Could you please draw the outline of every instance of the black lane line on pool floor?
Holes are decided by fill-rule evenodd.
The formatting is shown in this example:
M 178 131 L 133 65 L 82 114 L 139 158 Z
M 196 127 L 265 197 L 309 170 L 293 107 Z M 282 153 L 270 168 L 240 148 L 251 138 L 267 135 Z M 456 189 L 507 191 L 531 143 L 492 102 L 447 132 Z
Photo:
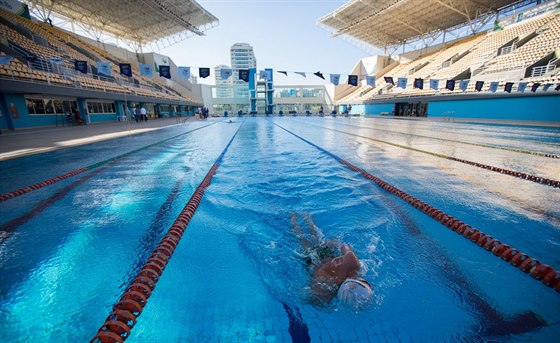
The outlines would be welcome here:
M 17 228 L 34 218 L 47 208 L 53 205 L 54 203 L 63 198 L 71 191 L 78 186 L 84 183 L 94 176 L 108 168 L 110 164 L 108 164 L 101 168 L 96 170 L 89 174 L 83 176 L 77 180 L 59 190 L 47 198 L 39 202 L 31 209 L 25 213 L 9 221 L 4 224 L 0 225 L 0 232 L 4 233 L 0 237 L 0 243 L 4 242 L 7 239 L 14 233 Z
M 432 218 L 486 250 L 491 251 L 496 256 L 510 263 L 518 269 L 526 273 L 530 272 L 533 279 L 540 281 L 546 285 L 560 292 L 560 271 L 554 269 L 550 266 L 539 261 L 506 244 L 459 220 L 406 193 L 369 173 L 363 169 L 356 166 L 298 135 L 277 124 L 274 124 L 283 130 L 305 142 L 366 178 L 392 194 L 397 196 Z
M 113 310 L 92 340 L 92 342 L 107 340 L 114 341 L 118 339 L 125 341 L 130 335 L 131 323 L 135 323 L 137 318 L 142 312 L 157 283 L 160 279 L 167 265 L 197 209 L 207 188 L 210 184 L 224 156 L 244 123 L 243 121 L 204 178 L 195 190 L 191 197 L 179 215 L 158 244 L 132 283 L 120 298 L 119 302 L 113 306 Z M 149 288 L 146 293 L 141 293 L 137 290 Z
M 532 175 L 524 173 L 501 168 L 467 160 L 457 158 L 437 153 L 427 151 L 403 145 L 369 137 L 347 132 L 341 130 L 330 128 L 315 124 L 315 126 L 329 130 L 342 133 L 348 135 L 365 139 L 393 146 L 400 148 L 422 153 L 436 157 L 458 162 L 503 174 L 530 181 L 547 186 L 556 188 L 560 188 L 560 181 Z
M 34 190 L 39 189 L 67 178 L 71 177 L 89 170 L 91 170 L 111 162 L 129 155 L 166 142 L 209 126 L 216 123 L 212 123 L 207 125 L 188 131 L 164 140 L 128 152 L 103 161 L 98 162 L 89 166 L 74 170 L 64 174 L 45 180 L 26 187 L 21 188 L 17 190 L 0 195 L 0 202 L 25 194 Z
M 455 293 L 456 297 L 464 306 L 473 308 L 475 312 L 482 316 L 473 319 L 480 321 L 481 329 L 477 333 L 485 337 L 500 336 L 511 334 L 519 334 L 529 332 L 548 325 L 545 321 L 532 311 L 526 311 L 508 318 L 503 314 L 493 307 L 491 303 L 481 296 L 480 290 L 468 280 L 458 267 L 452 260 L 436 243 L 433 238 L 423 232 L 420 228 L 404 210 L 395 202 L 395 198 L 386 193 L 382 193 L 386 206 L 401 219 L 407 233 L 411 235 L 420 242 L 423 249 L 429 252 L 431 258 L 439 277 L 458 287 L 454 287 L 450 284 L 448 288 Z M 466 336 L 472 339 L 476 337 Z M 424 261 L 427 263 L 431 261 Z
M 533 155 L 542 157 L 560 159 L 560 155 L 550 154 L 514 148 L 497 146 L 479 143 L 469 142 L 436 137 L 422 135 L 389 130 L 366 126 L 355 125 L 353 124 L 343 123 L 337 122 L 343 125 L 364 129 L 367 129 L 392 133 L 394 133 L 406 136 L 412 136 L 429 139 L 463 144 L 487 148 L 509 151 L 513 152 Z

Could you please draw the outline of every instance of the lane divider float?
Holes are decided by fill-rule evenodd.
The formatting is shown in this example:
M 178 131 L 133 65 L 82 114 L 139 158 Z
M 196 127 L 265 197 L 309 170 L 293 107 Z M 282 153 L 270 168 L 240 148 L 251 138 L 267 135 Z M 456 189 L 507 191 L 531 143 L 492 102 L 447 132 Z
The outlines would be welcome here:
M 546 178 L 524 173 L 493 166 L 471 161 L 457 158 L 437 153 L 427 151 L 403 145 L 386 141 L 344 131 L 336 129 L 315 125 L 330 130 L 365 139 L 401 148 L 426 154 L 436 157 L 454 161 L 474 166 L 492 171 L 526 180 L 552 187 L 560 188 L 560 181 Z
M 240 129 L 242 124 L 234 134 L 224 149 L 208 172 L 174 222 L 165 234 L 134 279 L 122 296 L 91 341 L 93 343 L 122 343 L 127 339 L 138 318 L 155 288 L 186 229 L 201 201 L 206 189 L 210 184 L 224 156 Z
M 549 265 L 545 264 L 513 247 L 471 226 L 393 186 L 377 177 L 328 151 L 279 125 L 275 124 L 282 129 L 303 141 L 313 146 L 325 154 L 333 158 L 350 169 L 360 174 L 365 178 L 375 183 L 383 189 L 390 193 L 395 195 L 416 208 L 465 238 L 513 265 L 523 272 L 528 273 L 536 280 L 540 281 L 547 286 L 553 288 L 560 293 L 560 271 L 554 269 Z
M 128 152 L 103 161 L 75 170 L 69 172 L 31 185 L 23 188 L 0 195 L 0 202 L 2 202 L 10 199 L 47 186 L 79 174 L 96 168 L 129 155 L 163 143 L 181 136 L 201 129 L 216 123 L 211 123 L 211 124 L 200 127 L 172 137 Z

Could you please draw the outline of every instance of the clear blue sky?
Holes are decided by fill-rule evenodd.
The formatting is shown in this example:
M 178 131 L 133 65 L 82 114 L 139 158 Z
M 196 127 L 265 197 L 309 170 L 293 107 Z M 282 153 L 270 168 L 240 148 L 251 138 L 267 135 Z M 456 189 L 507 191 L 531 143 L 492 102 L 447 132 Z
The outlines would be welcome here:
M 219 19 L 219 25 L 206 31 L 206 36 L 195 36 L 177 44 L 159 51 L 159 53 L 170 56 L 178 66 L 203 67 L 211 67 L 211 76 L 206 79 L 199 79 L 200 83 L 214 83 L 214 67 L 221 64 L 230 65 L 230 47 L 237 42 L 247 43 L 253 46 L 259 69 L 274 68 L 275 84 L 283 85 L 290 84 L 323 84 L 322 80 L 310 73 L 321 71 L 327 80 L 330 73 L 341 74 L 341 82 L 345 82 L 346 77 L 359 59 L 369 54 L 339 37 L 331 38 L 329 32 L 316 24 L 318 19 L 348 2 L 344 0 L 198 0 L 199 4 Z M 278 70 L 310 72 L 306 78 L 290 73 L 288 77 L 276 72 Z M 198 69 L 193 69 L 194 74 L 198 75 Z

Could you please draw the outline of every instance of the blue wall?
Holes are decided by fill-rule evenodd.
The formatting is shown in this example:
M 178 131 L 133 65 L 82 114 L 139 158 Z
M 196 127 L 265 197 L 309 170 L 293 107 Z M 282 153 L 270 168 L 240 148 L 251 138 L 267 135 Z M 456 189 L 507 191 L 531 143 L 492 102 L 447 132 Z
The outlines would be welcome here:
M 475 118 L 512 120 L 527 120 L 556 121 L 560 121 L 560 96 L 530 96 L 528 97 L 489 99 L 458 100 L 440 101 L 434 101 L 429 103 L 428 108 L 428 117 L 442 117 Z
M 393 109 L 395 105 L 394 103 L 390 103 L 388 104 L 375 104 L 357 105 L 352 105 L 352 113 L 376 114 L 379 114 L 383 112 L 387 112 L 387 113 L 391 114 Z

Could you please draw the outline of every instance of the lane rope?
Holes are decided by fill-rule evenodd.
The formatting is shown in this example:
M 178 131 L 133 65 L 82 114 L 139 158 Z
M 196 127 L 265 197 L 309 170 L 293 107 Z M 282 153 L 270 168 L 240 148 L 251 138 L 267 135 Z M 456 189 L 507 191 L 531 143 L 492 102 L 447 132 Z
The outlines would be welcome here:
M 341 124 L 345 125 L 355 127 L 363 129 L 368 129 L 387 132 L 391 133 L 395 133 L 408 136 L 413 136 L 430 139 L 463 144 L 481 147 L 508 151 L 520 153 L 533 155 L 542 157 L 560 159 L 560 155 L 551 154 L 547 153 L 531 151 L 515 148 L 497 146 L 479 143 L 469 142 L 436 137 L 422 135 L 390 130 L 366 126 L 366 127 L 351 124 L 343 123 Z
M 560 181 L 511 170 L 462 159 L 457 158 L 441 154 L 423 150 L 403 145 L 382 140 L 347 132 L 345 131 L 326 127 L 319 125 L 314 125 L 326 129 L 361 138 L 405 149 L 430 155 L 436 157 L 454 161 L 470 165 L 484 169 L 530 181 L 551 187 L 560 188 Z
M 560 293 L 560 270 L 555 270 L 549 265 L 542 263 L 538 260 L 503 242 L 471 226 L 393 186 L 377 177 L 311 142 L 300 136 L 277 124 L 273 124 L 294 136 L 305 142 L 371 181 L 375 183 L 383 189 L 392 194 L 397 196 L 450 229 L 467 239 L 511 264 L 520 270 L 531 275 L 535 280 L 539 280 L 547 286 L 553 288 Z
M 66 173 L 19 189 L 0 195 L 0 202 L 8 200 L 27 193 L 44 187 L 79 174 L 96 168 L 127 156 L 137 152 L 163 143 L 189 133 L 196 131 L 214 124 L 216 123 L 212 123 L 207 125 L 188 131 L 164 140 L 128 152 L 103 161 L 78 169 Z
M 174 222 L 170 227 L 127 289 L 122 296 L 91 341 L 93 343 L 123 343 L 130 335 L 131 330 L 135 324 L 138 317 L 142 312 L 157 283 L 160 279 L 177 246 L 201 201 L 206 189 L 210 184 L 224 156 L 243 124 L 242 123 L 210 169 Z

